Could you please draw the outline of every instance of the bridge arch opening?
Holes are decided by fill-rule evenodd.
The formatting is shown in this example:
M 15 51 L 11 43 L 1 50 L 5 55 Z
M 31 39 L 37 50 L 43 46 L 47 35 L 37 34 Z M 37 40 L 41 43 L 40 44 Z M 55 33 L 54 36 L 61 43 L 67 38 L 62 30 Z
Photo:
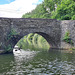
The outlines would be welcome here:
M 47 38 L 48 40 L 47 35 L 47 34 L 39 32 L 33 32 L 35 33 L 30 33 L 26 35 L 18 41 L 16 45 L 20 47 L 19 48 L 27 50 L 26 49 L 38 50 L 42 49 L 43 50 L 49 50 L 50 47 L 50 43 L 49 45 Z
M 19 45 L 20 48 L 22 48 L 23 47 L 24 48 L 24 47 L 27 47 L 28 48 L 28 45 L 30 45 L 30 48 L 32 48 L 33 49 L 33 47 L 35 47 L 36 46 L 36 48 L 39 48 L 39 46 L 42 46 L 40 48 L 42 47 L 42 48 L 45 47 L 47 50 L 50 49 L 50 48 L 53 49 L 53 48 L 58 48 L 57 44 L 56 43 L 54 38 L 43 32 L 32 32 L 32 33 L 28 33 L 24 35 L 24 34 L 21 33 L 21 34 L 17 35 L 17 36 L 16 35 L 12 44 L 13 45 L 13 49 L 15 47 L 15 45 Z M 47 45 L 45 43 L 42 42 L 45 41 L 48 42 Z M 28 42 L 26 43 L 26 46 L 23 44 L 24 42 Z M 41 41 L 41 44 L 39 43 Z M 24 38 L 24 40 L 22 40 Z M 21 40 L 21 42 L 19 40 Z M 32 45 L 30 45 L 32 43 Z M 24 45 L 22 46 L 22 44 Z M 35 46 L 34 46 L 35 43 Z M 48 46 L 48 49 L 47 46 Z M 44 38 L 42 39 L 42 38 Z M 43 39 L 45 39 L 43 40 Z M 37 41 L 39 41 L 37 42 Z M 38 37 L 37 37 L 38 36 Z M 38 39 L 39 39 L 39 40 Z M 18 43 L 19 42 L 19 43 Z M 23 42 L 23 43 L 22 42 Z M 20 44 L 21 44 L 21 45 Z

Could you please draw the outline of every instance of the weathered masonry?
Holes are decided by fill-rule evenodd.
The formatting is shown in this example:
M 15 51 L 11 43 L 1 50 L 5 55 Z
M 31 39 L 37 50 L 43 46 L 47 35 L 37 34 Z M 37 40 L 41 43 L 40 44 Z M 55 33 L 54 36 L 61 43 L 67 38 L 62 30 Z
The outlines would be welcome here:
M 75 20 L 66 20 L 60 21 L 53 19 L 33 19 L 27 18 L 29 19 L 23 18 L 0 18 L 0 50 L 6 48 L 4 47 L 8 47 L 10 44 L 12 47 L 13 48 L 18 41 L 24 36 L 30 33 L 37 33 L 43 36 L 48 42 L 51 46 L 51 47 L 56 48 L 60 48 L 62 47 L 63 49 L 63 44 L 62 39 L 64 36 L 66 31 L 69 31 L 70 32 L 70 36 L 72 39 L 75 47 Z M 17 35 L 14 35 L 12 38 L 10 35 L 12 31 L 12 30 L 16 32 Z

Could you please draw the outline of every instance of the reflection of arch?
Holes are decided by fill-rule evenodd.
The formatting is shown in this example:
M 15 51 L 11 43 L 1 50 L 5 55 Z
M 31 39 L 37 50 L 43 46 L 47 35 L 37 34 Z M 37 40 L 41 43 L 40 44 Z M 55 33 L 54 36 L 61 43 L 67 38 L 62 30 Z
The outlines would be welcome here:
M 35 34 L 36 33 L 44 37 L 50 45 L 50 48 L 58 48 L 56 42 L 55 44 L 55 39 L 47 34 L 42 32 L 32 32 Z M 12 39 L 14 39 L 13 44 L 13 46 L 15 46 L 19 40 L 25 36 L 24 34 L 24 36 L 20 35 L 15 35 L 17 36 Z

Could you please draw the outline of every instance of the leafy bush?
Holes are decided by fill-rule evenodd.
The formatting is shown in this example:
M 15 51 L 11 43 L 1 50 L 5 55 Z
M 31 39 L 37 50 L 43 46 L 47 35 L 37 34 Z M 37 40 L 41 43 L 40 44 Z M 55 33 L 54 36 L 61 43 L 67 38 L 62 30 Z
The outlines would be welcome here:
M 66 32 L 64 37 L 63 40 L 64 41 L 72 45 L 73 45 L 73 42 L 71 38 L 70 37 L 70 33 L 68 32 Z

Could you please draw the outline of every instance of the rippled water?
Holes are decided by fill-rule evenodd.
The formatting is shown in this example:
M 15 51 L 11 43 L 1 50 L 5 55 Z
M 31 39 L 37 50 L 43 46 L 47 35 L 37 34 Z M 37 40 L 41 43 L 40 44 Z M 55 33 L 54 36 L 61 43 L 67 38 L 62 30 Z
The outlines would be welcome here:
M 54 51 L 38 51 L 40 52 L 32 51 L 22 51 L 23 55 L 19 54 L 10 54 L 0 55 L 0 75 L 75 75 L 75 51 L 66 51 L 68 50 L 64 51 L 66 50 L 57 51 L 53 50 Z

